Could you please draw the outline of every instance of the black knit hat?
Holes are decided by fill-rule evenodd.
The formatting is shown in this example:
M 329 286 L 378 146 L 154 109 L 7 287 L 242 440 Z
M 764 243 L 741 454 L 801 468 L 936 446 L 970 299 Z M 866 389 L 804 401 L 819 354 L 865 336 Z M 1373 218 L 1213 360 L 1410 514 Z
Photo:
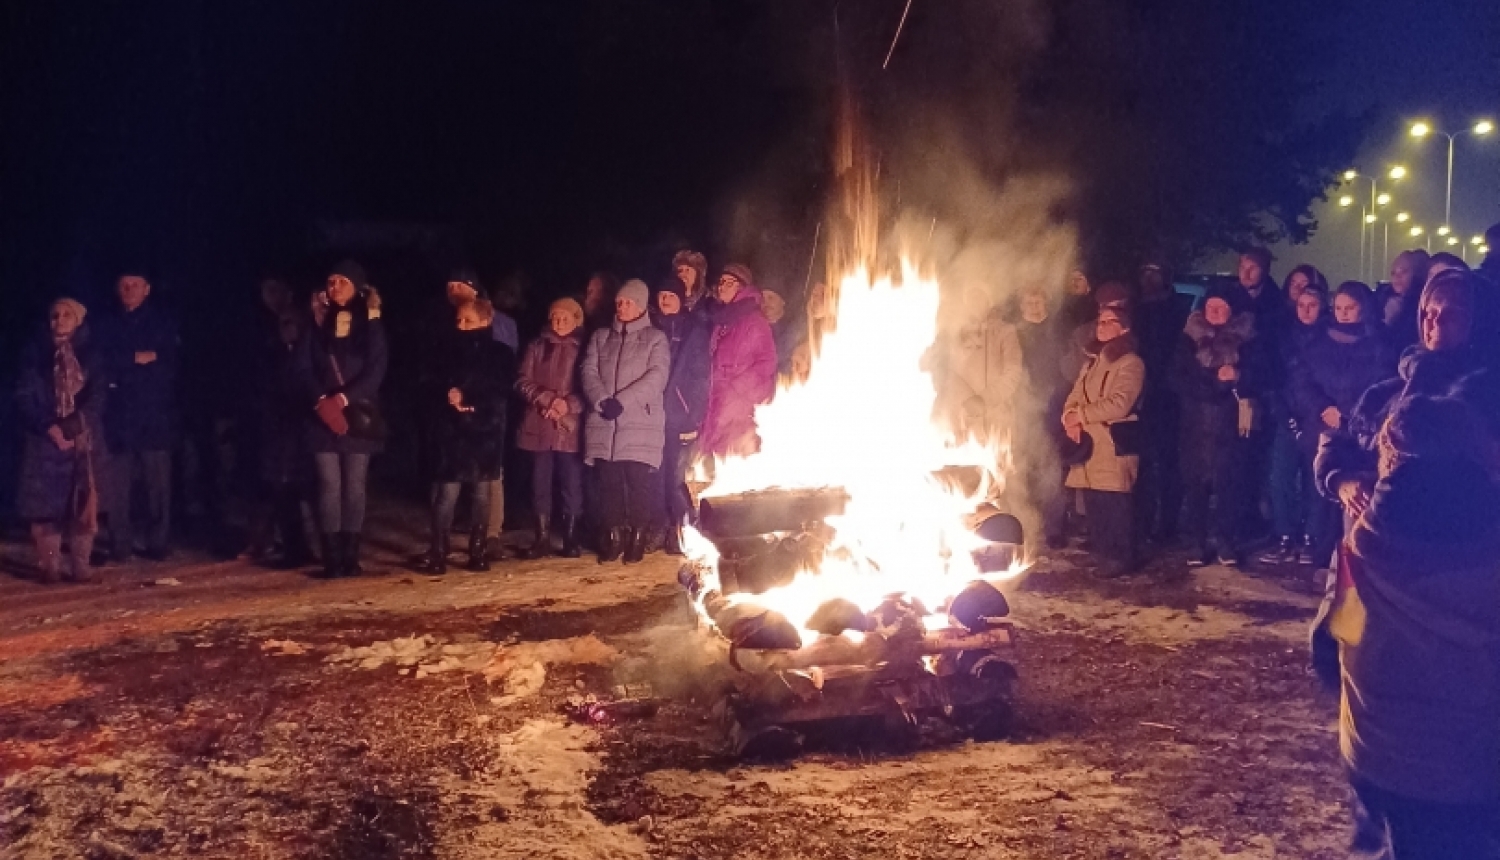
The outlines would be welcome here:
M 477 299 L 487 299 L 488 295 L 473 268 L 466 266 L 459 266 L 450 270 L 445 283 L 459 283 L 466 284 L 476 292 Z
M 329 276 L 342 276 L 349 280 L 357 289 L 362 291 L 368 287 L 367 278 L 364 268 L 357 262 L 351 259 L 345 259 L 336 264 L 329 272 Z
M 1216 298 L 1222 300 L 1228 304 L 1233 315 L 1244 312 L 1247 308 L 1249 297 L 1244 288 L 1237 283 L 1227 285 L 1216 283 L 1208 287 L 1205 293 L 1203 304 L 1206 305 L 1208 301 Z

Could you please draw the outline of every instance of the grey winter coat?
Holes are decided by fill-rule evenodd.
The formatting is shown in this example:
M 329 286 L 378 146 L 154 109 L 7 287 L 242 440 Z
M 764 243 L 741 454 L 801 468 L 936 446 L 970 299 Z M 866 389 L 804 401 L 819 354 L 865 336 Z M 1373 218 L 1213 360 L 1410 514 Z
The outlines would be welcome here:
M 670 354 L 667 336 L 652 326 L 648 314 L 627 323 L 613 322 L 611 326 L 595 331 L 589 341 L 581 367 L 580 378 L 588 411 L 584 428 L 586 462 L 592 464 L 595 460 L 640 462 L 655 468 L 659 467 L 665 438 L 665 414 L 663 396 L 670 372 Z M 601 404 L 608 399 L 618 400 L 624 411 L 614 420 L 606 420 L 600 412 Z

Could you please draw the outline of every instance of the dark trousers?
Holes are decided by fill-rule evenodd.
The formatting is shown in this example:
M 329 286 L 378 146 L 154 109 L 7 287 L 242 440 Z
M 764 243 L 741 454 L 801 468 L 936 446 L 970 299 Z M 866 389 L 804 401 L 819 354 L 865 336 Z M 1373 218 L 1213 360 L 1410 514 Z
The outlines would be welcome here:
M 431 510 L 433 537 L 445 536 L 452 530 L 458 501 L 464 482 L 440 482 L 433 484 Z M 471 521 L 477 529 L 487 530 L 490 508 L 492 501 L 492 488 L 497 483 L 485 481 L 473 483 Z
M 1089 524 L 1090 536 L 1095 554 L 1109 561 L 1127 566 L 1133 566 L 1136 560 L 1136 525 L 1133 494 L 1085 489 L 1082 493 Z
M 1249 508 L 1253 507 L 1246 478 L 1250 466 L 1251 440 L 1236 438 L 1220 440 L 1208 464 L 1208 474 L 1191 475 L 1186 482 L 1186 503 L 1184 524 L 1189 535 L 1206 548 L 1209 543 L 1216 542 L 1221 552 L 1230 553 L 1238 550 Z M 1210 498 L 1214 502 L 1210 514 Z
M 632 461 L 597 461 L 601 495 L 600 502 L 603 528 L 622 528 L 645 529 L 651 525 L 653 484 L 658 481 L 657 470 L 646 464 Z
M 1356 832 L 1351 856 L 1368 860 L 1493 860 L 1500 857 L 1500 807 L 1447 804 L 1416 800 L 1393 794 L 1353 776 L 1350 780 L 1356 796 Z
M 172 465 L 170 452 L 165 450 L 118 452 L 109 456 L 108 498 L 105 507 L 107 513 L 112 551 L 117 558 L 123 558 L 133 550 L 133 489 L 138 478 L 144 486 L 146 503 L 146 549 L 158 551 L 166 549 L 171 529 L 171 503 Z
M 250 525 L 250 550 L 257 554 L 271 550 L 275 535 L 279 531 L 284 552 L 294 557 L 306 556 L 307 543 L 304 531 L 301 507 L 305 489 L 300 482 L 286 481 L 263 481 L 259 487 Z
M 684 440 L 676 434 L 668 433 L 664 446 L 659 478 L 654 484 L 653 508 L 654 518 L 661 526 L 682 525 L 689 517 L 692 506 L 691 495 L 686 484 L 694 447 L 694 440 Z
M 365 514 L 367 493 L 366 489 L 370 454 L 319 452 L 314 455 L 318 484 L 318 512 L 322 531 L 327 534 L 342 532 L 358 533 L 362 530 Z
M 553 509 L 553 487 L 556 480 L 562 505 L 562 515 L 576 519 L 581 516 L 584 502 L 582 484 L 583 465 L 577 454 L 561 452 L 532 452 L 532 498 L 534 514 L 539 517 L 551 517 Z
M 1179 439 L 1181 430 L 1181 406 L 1176 397 L 1161 395 L 1148 402 L 1141 412 L 1143 446 L 1141 451 L 1138 478 L 1134 489 L 1138 536 L 1142 538 L 1174 538 L 1178 532 L 1183 493 Z

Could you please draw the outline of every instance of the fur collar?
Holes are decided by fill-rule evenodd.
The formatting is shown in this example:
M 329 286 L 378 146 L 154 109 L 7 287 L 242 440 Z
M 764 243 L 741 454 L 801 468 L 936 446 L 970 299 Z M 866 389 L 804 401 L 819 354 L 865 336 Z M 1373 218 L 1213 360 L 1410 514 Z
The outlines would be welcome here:
M 1195 343 L 1195 357 L 1202 367 L 1212 369 L 1237 364 L 1240 359 L 1240 348 L 1255 336 L 1255 321 L 1253 315 L 1246 313 L 1235 314 L 1223 327 L 1210 325 L 1201 311 L 1191 314 L 1183 330 Z

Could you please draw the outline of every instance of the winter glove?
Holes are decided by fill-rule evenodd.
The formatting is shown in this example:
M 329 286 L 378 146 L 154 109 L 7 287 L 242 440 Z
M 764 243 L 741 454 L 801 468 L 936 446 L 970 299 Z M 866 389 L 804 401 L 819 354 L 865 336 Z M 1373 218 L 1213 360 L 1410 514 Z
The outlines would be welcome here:
M 599 404 L 599 412 L 604 419 L 612 421 L 618 418 L 624 411 L 623 406 L 616 398 L 607 398 Z
M 349 431 L 349 424 L 345 417 L 341 398 L 335 396 L 321 398 L 316 405 L 315 410 L 320 420 L 337 436 L 347 435 Z

